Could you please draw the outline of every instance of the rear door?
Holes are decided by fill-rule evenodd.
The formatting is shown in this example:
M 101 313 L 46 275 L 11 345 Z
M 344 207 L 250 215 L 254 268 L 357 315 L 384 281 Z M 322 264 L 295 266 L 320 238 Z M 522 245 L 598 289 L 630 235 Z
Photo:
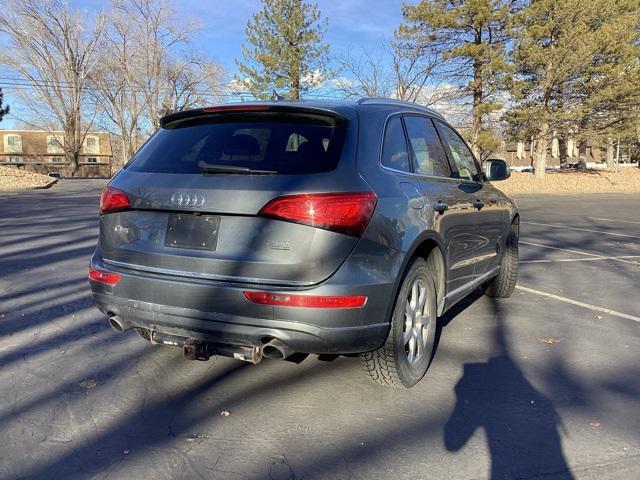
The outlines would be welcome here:
M 431 119 L 424 116 L 406 114 L 404 119 L 412 157 L 414 174 L 418 180 L 427 206 L 423 211 L 427 221 L 439 234 L 445 245 L 448 269 L 447 282 L 447 292 L 450 292 L 472 281 L 474 272 L 473 255 L 475 211 L 472 204 L 472 197 L 460 185 L 460 181 L 454 177 L 454 172 L 449 163 L 435 127 Z
M 393 178 L 397 181 L 400 189 L 407 199 L 408 203 L 412 210 L 420 210 L 425 206 L 423 195 L 416 179 L 412 174 L 411 159 L 404 130 L 403 121 L 401 115 L 397 115 L 388 119 L 384 133 L 381 163 L 384 168 L 392 171 L 396 174 Z
M 473 253 L 474 277 L 480 276 L 497 267 L 499 258 L 498 254 L 501 237 L 506 231 L 505 222 L 505 217 L 508 213 L 500 202 L 499 194 L 490 185 L 483 183 L 481 172 L 477 161 L 465 142 L 456 131 L 439 121 L 438 128 L 449 157 L 454 165 L 461 183 L 460 188 L 465 191 L 475 213 L 474 218 L 475 226 L 474 230 Z
M 183 118 L 162 128 L 135 156 L 127 167 L 109 185 L 128 194 L 132 208 L 126 211 L 106 214 L 101 217 L 100 251 L 106 264 L 164 274 L 231 281 L 295 285 L 308 285 L 322 281 L 332 274 L 346 258 L 358 240 L 357 236 L 257 215 L 262 207 L 277 196 L 315 192 L 346 192 L 368 190 L 365 183 L 354 175 L 356 121 L 326 113 L 266 112 L 216 112 L 191 118 Z M 215 172 L 203 170 L 202 164 L 244 168 L 254 172 Z

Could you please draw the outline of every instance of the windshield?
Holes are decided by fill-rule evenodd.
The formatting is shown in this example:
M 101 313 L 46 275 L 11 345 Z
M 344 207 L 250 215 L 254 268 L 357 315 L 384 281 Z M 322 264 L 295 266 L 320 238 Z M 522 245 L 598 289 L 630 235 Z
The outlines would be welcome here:
M 329 116 L 312 114 L 252 113 L 218 114 L 179 121 L 160 129 L 138 152 L 127 167 L 130 171 L 157 173 L 182 173 L 189 174 L 202 173 L 199 162 L 215 165 L 225 165 L 256 170 L 270 170 L 280 174 L 302 174 L 326 172 L 335 169 L 339 161 L 347 127 L 347 123 Z

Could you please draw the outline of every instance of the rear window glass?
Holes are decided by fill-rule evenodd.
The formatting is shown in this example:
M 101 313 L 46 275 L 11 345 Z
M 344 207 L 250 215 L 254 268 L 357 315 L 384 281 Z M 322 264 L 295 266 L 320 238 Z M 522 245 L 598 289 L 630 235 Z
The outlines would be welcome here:
M 340 159 L 347 128 L 346 122 L 328 116 L 311 114 L 253 113 L 218 114 L 179 121 L 160 129 L 137 153 L 127 167 L 130 171 L 160 173 L 201 173 L 198 163 L 244 167 L 252 169 L 274 171 L 280 174 L 301 174 L 325 172 L 335 169 Z

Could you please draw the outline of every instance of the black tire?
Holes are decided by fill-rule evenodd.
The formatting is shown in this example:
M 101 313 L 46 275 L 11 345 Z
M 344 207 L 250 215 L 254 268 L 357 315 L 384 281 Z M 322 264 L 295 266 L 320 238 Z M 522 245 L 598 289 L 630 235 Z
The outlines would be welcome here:
M 518 247 L 519 233 L 519 224 L 515 221 L 511 226 L 508 234 L 504 251 L 500 263 L 500 269 L 498 275 L 489 282 L 485 291 L 486 296 L 497 298 L 507 298 L 511 296 L 517 284 L 519 255 Z
M 395 301 L 390 330 L 386 342 L 376 350 L 360 354 L 362 366 L 369 374 L 371 379 L 376 383 L 388 386 L 409 388 L 415 385 L 425 374 L 430 364 L 434 349 L 437 319 L 436 284 L 433 273 L 429 269 L 425 260 L 417 257 L 409 265 Z M 424 306 L 420 308 L 421 298 L 424 290 Z

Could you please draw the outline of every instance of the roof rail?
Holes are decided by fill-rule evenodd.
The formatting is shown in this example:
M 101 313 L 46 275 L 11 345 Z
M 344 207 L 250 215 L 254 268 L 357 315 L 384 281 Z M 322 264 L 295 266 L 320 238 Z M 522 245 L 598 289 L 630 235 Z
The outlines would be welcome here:
M 367 104 L 378 104 L 382 105 L 386 104 L 391 105 L 399 105 L 411 107 L 418 109 L 431 114 L 440 118 L 444 117 L 438 112 L 432 109 L 416 103 L 402 100 L 383 97 L 363 97 L 358 99 L 356 103 L 360 105 Z

